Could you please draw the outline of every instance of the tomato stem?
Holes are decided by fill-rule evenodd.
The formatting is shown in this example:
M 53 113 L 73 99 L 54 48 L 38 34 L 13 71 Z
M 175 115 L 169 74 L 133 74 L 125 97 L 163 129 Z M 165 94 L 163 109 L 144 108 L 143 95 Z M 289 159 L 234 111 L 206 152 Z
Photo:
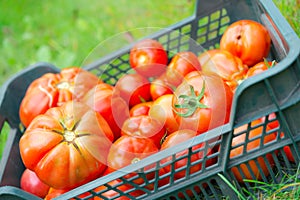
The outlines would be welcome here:
M 264 62 L 268 69 L 272 68 L 276 63 L 276 62 L 274 59 L 271 63 L 271 66 L 269 63 L 267 59 L 265 58 L 264 57 Z
M 205 87 L 205 83 L 203 80 L 203 86 L 199 95 L 197 96 L 194 90 L 194 87 L 190 85 L 190 87 L 191 95 L 180 95 L 179 98 L 183 99 L 183 103 L 181 104 L 175 104 L 174 107 L 176 108 L 183 109 L 187 109 L 187 112 L 183 113 L 175 111 L 176 114 L 182 117 L 188 117 L 192 115 L 197 109 L 198 108 L 207 108 L 209 107 L 204 104 L 200 103 L 200 100 L 204 97 Z

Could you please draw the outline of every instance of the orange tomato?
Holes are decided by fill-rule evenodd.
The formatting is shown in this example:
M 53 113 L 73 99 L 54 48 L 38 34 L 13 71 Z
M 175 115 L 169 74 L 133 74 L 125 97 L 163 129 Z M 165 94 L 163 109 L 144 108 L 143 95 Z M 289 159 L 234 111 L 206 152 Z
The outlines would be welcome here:
M 231 24 L 225 31 L 221 38 L 220 43 L 220 49 L 229 51 L 234 55 L 240 58 L 245 65 L 252 66 L 261 61 L 268 56 L 270 49 L 271 43 L 271 39 L 267 29 L 261 24 L 255 21 L 251 20 L 240 20 Z

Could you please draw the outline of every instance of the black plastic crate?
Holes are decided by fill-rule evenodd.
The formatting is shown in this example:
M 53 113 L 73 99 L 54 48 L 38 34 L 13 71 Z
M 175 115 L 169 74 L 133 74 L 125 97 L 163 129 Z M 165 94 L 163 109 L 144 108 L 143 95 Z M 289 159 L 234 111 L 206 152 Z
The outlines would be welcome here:
M 227 26 L 238 19 L 252 19 L 263 23 L 268 29 L 272 38 L 272 45 L 269 58 L 278 61 L 277 65 L 266 72 L 244 81 L 237 89 L 233 101 L 230 122 L 198 136 L 191 141 L 187 141 L 146 158 L 121 170 L 95 180 L 77 188 L 56 198 L 57 199 L 89 199 L 95 196 L 100 196 L 107 191 L 98 191 L 94 189 L 101 185 L 106 185 L 109 189 L 132 199 L 130 193 L 134 190 L 142 190 L 145 194 L 136 198 L 141 199 L 189 199 L 191 195 L 195 199 L 222 199 L 226 196 L 236 199 L 237 195 L 219 174 L 221 174 L 233 183 L 238 190 L 245 189 L 252 193 L 257 193 L 252 183 L 247 182 L 241 183 L 236 180 L 232 172 L 233 167 L 241 172 L 241 167 L 247 167 L 252 178 L 256 178 L 248 167 L 255 165 L 260 172 L 267 169 L 269 173 L 260 177 L 261 182 L 272 183 L 279 183 L 283 181 L 287 174 L 295 174 L 300 160 L 300 40 L 280 13 L 272 1 L 266 0 L 198 0 L 194 15 L 160 31 L 144 37 L 158 39 L 167 50 L 170 57 L 180 51 L 190 50 L 198 54 L 204 50 L 217 47 L 221 37 Z M 5 123 L 9 124 L 10 132 L 1 162 L 0 173 L 0 199 L 32 199 L 37 198 L 17 188 L 24 168 L 19 154 L 18 143 L 22 133 L 19 127 L 20 121 L 18 115 L 19 105 L 29 84 L 38 77 L 47 72 L 59 72 L 56 67 L 48 63 L 38 63 L 18 73 L 3 85 L 0 95 L 0 128 Z M 164 157 L 174 156 L 173 165 L 175 161 L 185 158 L 174 158 L 177 152 L 188 149 L 187 159 L 194 153 L 192 147 L 197 144 L 205 142 L 205 147 L 199 150 L 205 153 L 212 147 L 218 147 L 218 151 L 207 157 L 178 170 L 186 170 L 202 161 L 202 168 L 198 172 L 190 174 L 179 180 L 174 181 L 174 168 L 170 173 L 159 177 L 158 170 L 161 166 L 160 162 Z M 83 67 L 96 74 L 107 83 L 114 84 L 120 76 L 129 70 L 129 51 L 133 44 L 131 44 Z M 284 138 L 277 134 L 276 141 L 265 144 L 261 143 L 259 147 L 251 151 L 246 151 L 246 146 L 256 139 L 248 138 L 250 131 L 259 128 L 264 132 L 258 139 L 262 140 L 268 135 L 275 131 L 279 133 L 284 132 Z M 230 152 L 236 147 L 231 146 L 232 140 L 238 135 L 233 131 L 240 126 L 247 126 L 246 130 L 239 134 L 246 134 L 246 141 L 238 146 L 245 147 L 242 155 L 235 158 L 230 158 Z M 108 182 L 119 178 L 124 183 L 132 185 L 133 189 L 129 191 L 121 191 L 116 186 L 109 186 Z M 122 177 L 129 172 L 141 172 L 131 179 L 142 178 L 146 182 L 142 185 L 136 185 L 131 181 Z M 275 120 L 268 117 L 275 113 L 280 126 L 270 131 L 266 129 L 266 124 Z M 294 156 L 294 162 L 290 161 L 284 151 L 285 146 L 289 146 Z M 171 182 L 162 187 L 158 187 L 158 182 L 168 176 Z M 265 122 L 252 126 L 250 122 L 265 116 Z M 156 165 L 152 171 L 143 171 L 144 167 L 152 164 Z M 209 167 L 204 167 L 207 161 L 214 158 L 215 164 Z M 145 179 L 145 174 L 154 172 L 155 177 L 150 180 Z M 144 188 L 148 184 L 153 184 L 153 188 Z M 262 161 L 266 164 L 263 168 L 260 164 Z M 78 196 L 84 193 L 88 195 L 84 197 Z M 245 178 L 243 172 L 241 177 Z

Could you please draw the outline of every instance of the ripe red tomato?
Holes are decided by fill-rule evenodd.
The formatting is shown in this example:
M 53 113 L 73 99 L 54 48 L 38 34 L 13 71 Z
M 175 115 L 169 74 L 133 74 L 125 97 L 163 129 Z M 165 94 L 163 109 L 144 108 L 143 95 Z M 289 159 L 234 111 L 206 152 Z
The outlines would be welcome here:
M 149 156 L 158 152 L 157 146 L 148 138 L 135 137 L 124 135 L 118 139 L 114 142 L 109 151 L 107 160 L 107 164 L 111 172 L 112 171 L 119 170 L 128 165 L 139 162 L 143 159 Z M 144 168 L 144 171 L 147 172 L 146 177 L 150 179 L 154 177 L 154 172 L 152 172 L 153 167 L 152 165 Z M 139 184 L 143 184 L 144 182 L 143 178 L 141 177 L 133 180 L 134 183 Z M 128 174 L 123 177 L 125 178 L 131 178 L 137 174 L 134 172 Z
M 83 102 L 90 106 L 91 108 L 101 114 L 105 119 L 108 123 L 112 131 L 113 131 L 115 140 L 121 135 L 121 129 L 122 125 L 124 122 L 129 116 L 129 109 L 127 104 L 124 99 L 119 96 L 115 95 L 113 95 L 114 89 L 114 87 L 108 84 L 104 83 L 100 83 L 95 86 L 95 87 L 88 91 L 83 99 Z
M 251 180 L 256 179 L 261 181 L 261 174 L 259 169 L 260 168 L 266 177 L 269 173 L 267 166 L 263 157 L 258 157 L 257 160 L 259 164 L 259 168 L 257 165 L 255 161 L 251 160 L 248 162 L 253 173 L 254 173 L 255 177 L 252 177 L 247 165 L 246 164 L 242 164 L 239 166 L 242 172 L 246 179 Z M 243 145 L 237 147 L 235 146 L 240 145 L 246 142 L 246 133 L 243 133 L 247 130 L 248 126 L 247 124 L 239 127 L 234 130 L 234 134 L 236 135 L 239 133 L 243 134 L 234 137 L 232 141 L 232 147 L 236 147 L 230 151 L 230 158 L 232 158 L 243 155 L 244 147 Z M 258 127 L 251 129 L 247 140 L 251 140 L 247 145 L 247 151 L 251 151 L 260 147 L 261 139 L 260 137 L 263 133 L 263 126 L 258 126 L 258 125 L 262 123 L 261 119 L 251 121 L 251 127 Z M 275 132 L 265 136 L 263 143 L 266 144 L 276 140 L 276 134 Z M 243 178 L 239 171 L 237 167 L 233 167 L 231 170 L 236 178 L 239 182 L 243 182 Z M 271 154 L 267 154 L 266 156 L 271 166 L 274 164 L 274 161 Z M 268 131 L 271 129 L 268 127 L 266 127 L 266 131 Z
M 150 101 L 151 100 L 150 87 L 150 82 L 144 77 L 140 75 L 135 73 L 136 74 L 126 74 L 121 77 L 117 82 L 115 86 L 114 97 L 119 96 L 125 100 L 128 104 L 130 108 L 133 106 L 142 102 Z
M 206 143 L 201 143 L 192 147 L 193 152 L 189 160 L 186 156 L 189 154 L 189 150 L 187 149 L 178 153 L 177 152 L 174 158 L 179 159 L 172 163 L 174 163 L 174 169 L 176 170 L 188 165 L 188 164 L 192 164 L 192 165 L 189 169 L 189 174 L 195 173 L 196 172 L 202 169 L 202 161 L 197 164 L 193 163 L 207 156 L 211 155 L 211 150 L 209 149 L 206 155 L 204 152 L 205 144 Z M 161 149 L 162 150 L 172 147 L 173 147 L 196 136 L 198 133 L 194 131 L 186 129 L 182 129 L 172 133 L 168 136 L 166 138 L 162 144 Z M 162 159 L 161 164 L 163 165 L 168 164 L 167 165 L 163 167 L 164 173 L 169 173 L 172 169 L 172 165 L 171 165 L 173 158 L 174 157 L 170 156 L 169 157 Z M 179 179 L 185 177 L 187 173 L 185 169 L 174 173 L 174 180 Z M 209 166 L 213 164 L 212 159 L 210 159 L 206 161 L 206 166 Z
M 28 169 L 25 169 L 21 177 L 20 184 L 21 189 L 22 189 L 25 191 L 37 196 L 41 198 L 44 198 L 47 194 L 49 190 L 50 187 L 46 184 L 41 181 L 34 172 Z
M 69 191 L 68 189 L 60 189 L 50 188 L 49 192 L 48 193 L 45 197 L 44 200 L 52 200 L 52 199 L 61 195 Z
M 149 116 L 151 116 L 151 118 L 155 119 L 161 122 L 164 126 L 166 128 L 167 134 L 177 131 L 179 128 L 179 126 L 173 112 L 173 108 L 172 104 L 173 100 L 173 94 L 166 94 L 156 99 L 151 107 L 149 111 Z
M 59 107 L 50 108 L 45 114 L 38 116 L 34 119 L 20 139 L 19 145 L 21 157 L 25 166 L 36 173 L 41 180 L 48 185 L 56 189 L 68 189 L 73 188 L 99 177 L 106 168 L 106 162 L 108 151 L 114 138 L 113 134 L 109 126 L 103 117 L 98 113 L 89 108 L 85 103 L 69 101 Z
M 59 196 L 65 193 L 70 191 L 70 189 L 60 189 L 50 188 L 48 193 L 45 197 L 44 200 L 50 200 L 54 199 L 54 198 Z M 89 192 L 85 192 L 87 193 L 84 193 L 78 196 L 79 198 L 83 198 L 86 199 L 86 198 L 89 194 Z M 90 198 L 87 200 L 92 200 L 95 198 Z M 75 198 L 71 198 L 70 200 L 75 200 Z
M 250 67 L 257 63 L 261 61 L 268 56 L 270 49 L 271 43 L 271 39 L 267 29 L 261 24 L 255 21 L 251 20 L 240 20 L 231 24 L 225 31 L 221 38 L 220 43 L 220 49 L 229 51 L 234 55 L 241 58 L 242 62 Z
M 182 52 L 180 52 L 175 55 L 172 59 L 167 67 L 166 71 L 166 75 L 167 81 L 171 84 L 175 86 L 178 86 L 182 81 L 184 76 L 190 72 L 195 71 L 199 71 L 201 70 L 201 66 L 196 55 L 192 52 L 186 51 Z
M 129 113 L 130 117 L 135 116 L 144 115 L 148 115 L 150 108 L 152 107 L 153 101 L 147 101 L 149 102 L 144 102 L 137 104 L 130 109 Z
M 148 138 L 149 138 L 159 149 L 161 145 L 161 141 L 166 134 L 166 130 L 163 124 L 159 121 L 154 118 L 153 118 L 148 115 L 141 115 L 137 116 L 134 116 L 127 119 L 123 124 L 121 133 L 123 134 L 121 135 L 127 135 L 135 137 Z
M 253 66 L 248 70 L 246 75 L 245 78 L 250 78 L 248 77 L 254 76 L 263 72 L 269 69 L 270 68 L 271 68 L 276 64 L 275 61 L 262 61 L 258 63 Z
M 167 64 L 168 62 L 168 56 L 166 51 L 161 43 L 156 40 L 150 39 L 145 39 L 138 42 L 134 45 L 130 51 L 130 55 L 129 60 L 131 67 L 137 71 L 140 74 L 146 77 L 149 77 L 158 76 L 164 72 Z
M 206 73 L 215 73 L 219 75 L 230 87 L 234 92 L 236 88 L 243 79 L 244 79 L 248 69 L 248 67 L 242 63 L 241 59 L 233 55 L 229 52 L 224 50 L 214 49 L 213 50 L 209 50 L 199 55 L 198 59 L 201 64 L 202 68 L 202 71 Z
M 166 73 L 163 73 L 162 75 L 156 78 L 152 81 L 151 82 L 150 89 L 150 93 L 153 101 L 162 96 L 166 94 L 172 94 L 173 92 L 173 88 L 175 88 L 175 86 L 170 84 L 166 78 Z
M 56 74 L 52 73 L 48 73 L 44 75 L 32 82 L 28 88 L 24 97 L 21 103 L 19 112 L 20 120 L 26 128 L 37 115 L 45 113 L 49 108 L 59 106 L 66 102 L 70 100 L 81 100 L 87 91 L 94 87 L 97 83 L 101 82 L 98 77 L 91 73 L 80 68 L 76 67 L 64 68 L 60 73 Z
M 106 184 L 117 189 L 113 190 L 115 189 L 110 189 L 106 186 L 104 185 L 100 186 L 95 189 L 95 192 L 101 193 L 101 195 L 109 199 L 124 200 L 129 200 L 135 197 L 137 197 L 143 194 L 144 194 L 144 192 L 140 190 L 134 190 L 130 192 L 128 192 L 129 197 L 123 195 L 119 192 L 118 191 L 126 192 L 130 190 L 132 190 L 133 187 L 131 185 L 124 183 L 119 179 L 116 179 Z M 96 196 L 95 195 L 94 200 L 103 200 L 103 198 Z M 104 191 L 106 192 L 101 192 Z M 114 198 L 117 197 L 119 198 Z
M 179 129 L 189 129 L 197 131 L 199 134 L 222 125 L 223 125 L 229 121 L 232 99 L 233 94 L 229 86 L 225 83 L 221 77 L 215 74 L 211 74 L 197 73 L 191 72 L 194 76 L 187 75 L 184 80 L 177 88 L 174 93 L 173 103 L 172 103 L 174 110 L 176 119 L 179 125 Z

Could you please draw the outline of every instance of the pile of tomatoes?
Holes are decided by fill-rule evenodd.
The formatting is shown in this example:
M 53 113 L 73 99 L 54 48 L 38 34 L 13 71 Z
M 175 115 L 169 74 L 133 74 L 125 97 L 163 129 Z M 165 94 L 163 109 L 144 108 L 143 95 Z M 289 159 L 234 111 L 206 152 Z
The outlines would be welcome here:
M 230 114 L 233 96 L 238 85 L 247 78 L 262 72 L 273 66 L 274 62 L 263 60 L 268 56 L 271 44 L 271 40 L 266 28 L 258 22 L 247 20 L 240 20 L 230 25 L 222 36 L 219 49 L 209 50 L 199 55 L 189 51 L 177 53 L 169 59 L 168 53 L 160 42 L 152 39 L 145 39 L 136 43 L 131 50 L 129 64 L 133 70 L 129 73 L 124 74 L 114 85 L 109 85 L 90 72 L 77 67 L 64 68 L 59 74 L 48 73 L 32 82 L 27 91 L 20 105 L 20 119 L 26 130 L 20 141 L 20 154 L 26 168 L 21 180 L 21 187 L 25 190 L 46 199 L 50 199 L 74 188 L 129 165 L 133 163 L 137 163 L 146 157 L 190 139 L 209 130 L 228 123 Z M 175 168 L 186 166 L 187 162 L 191 162 L 201 159 L 205 156 L 202 150 L 188 158 L 180 160 L 174 164 Z M 120 184 L 121 180 L 116 180 L 108 183 L 112 185 L 119 184 L 118 189 L 124 191 L 131 188 L 128 184 Z M 193 173 L 202 169 L 202 163 L 191 166 L 189 173 Z M 170 165 L 164 165 L 159 172 L 160 176 L 171 171 Z M 174 179 L 179 179 L 185 176 L 186 171 L 180 171 L 174 174 Z M 232 142 L 236 145 L 246 139 L 242 135 Z M 107 197 L 113 196 L 117 193 L 111 190 L 102 194 Z M 159 185 L 165 185 L 170 181 L 166 178 L 160 181 Z M 132 191 L 131 195 L 136 196 L 141 195 L 143 191 Z M 202 149 L 204 144 L 193 146 L 193 150 Z M 161 160 L 162 164 L 172 161 L 171 157 Z M 176 156 L 187 155 L 188 150 L 176 154 Z M 232 152 L 232 156 L 238 155 L 241 150 L 237 148 L 237 152 Z M 140 179 L 135 179 L 134 183 L 139 184 L 144 182 Z M 212 165 L 214 161 L 207 160 L 206 166 Z M 107 186 L 99 186 L 97 190 L 102 191 Z M 153 178 L 154 174 L 148 173 L 149 179 Z M 128 173 L 128 178 L 135 175 Z M 206 154 L 213 153 L 214 149 Z

